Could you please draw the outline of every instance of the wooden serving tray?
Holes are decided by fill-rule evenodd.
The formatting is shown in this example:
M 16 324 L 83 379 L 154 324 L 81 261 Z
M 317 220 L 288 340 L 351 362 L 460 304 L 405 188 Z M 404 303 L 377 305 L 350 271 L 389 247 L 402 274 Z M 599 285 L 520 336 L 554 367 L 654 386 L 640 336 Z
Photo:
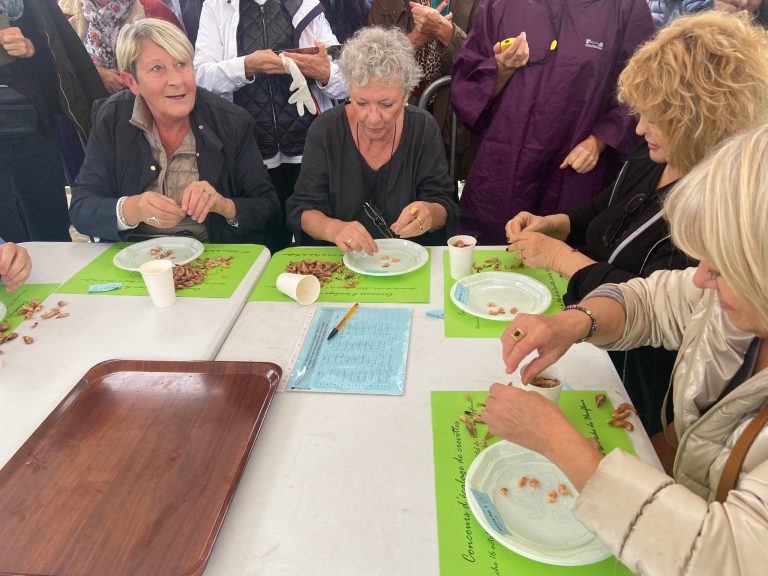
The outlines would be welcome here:
M 61 576 L 196 575 L 202 573 L 283 370 L 272 363 L 230 362 L 179 362 L 111 360 L 92 367 L 0 472 L 0 574 Z

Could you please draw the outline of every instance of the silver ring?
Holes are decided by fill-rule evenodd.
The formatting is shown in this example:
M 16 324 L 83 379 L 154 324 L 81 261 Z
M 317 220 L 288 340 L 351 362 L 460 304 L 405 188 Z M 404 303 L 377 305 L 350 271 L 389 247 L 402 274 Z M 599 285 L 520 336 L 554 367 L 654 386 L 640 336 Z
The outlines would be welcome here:
M 210 197 L 212 196 L 212 192 L 211 189 L 206 189 L 206 194 L 207 194 L 209 198 Z
M 146 222 L 150 224 L 152 224 L 159 225 L 159 221 L 158 218 L 154 216 L 149 216 L 151 217 L 146 218 Z

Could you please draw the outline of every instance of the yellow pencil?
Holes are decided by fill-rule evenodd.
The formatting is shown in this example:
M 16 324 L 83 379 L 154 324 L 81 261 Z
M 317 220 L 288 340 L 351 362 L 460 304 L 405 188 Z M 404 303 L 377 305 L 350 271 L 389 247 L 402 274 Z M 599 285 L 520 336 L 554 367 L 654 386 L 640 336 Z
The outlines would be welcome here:
M 358 309 L 360 303 L 355 303 L 349 311 L 345 315 L 341 320 L 332 330 L 326 339 L 329 340 L 335 336 L 344 325 Z

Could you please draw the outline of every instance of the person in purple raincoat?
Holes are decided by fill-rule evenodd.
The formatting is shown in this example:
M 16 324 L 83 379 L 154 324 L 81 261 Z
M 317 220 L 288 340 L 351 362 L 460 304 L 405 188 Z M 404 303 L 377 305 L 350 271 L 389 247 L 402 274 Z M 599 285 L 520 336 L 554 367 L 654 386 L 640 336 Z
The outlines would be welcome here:
M 616 79 L 633 51 L 655 32 L 646 0 L 488 0 L 478 9 L 473 28 L 453 65 L 452 101 L 459 119 L 482 138 L 460 202 L 462 231 L 476 236 L 481 244 L 505 244 L 505 222 L 522 210 L 544 215 L 559 212 L 595 196 L 615 177 L 619 166 L 619 154 L 629 154 L 639 143 L 628 110 L 615 100 Z M 511 44 L 503 48 L 499 43 L 513 37 Z

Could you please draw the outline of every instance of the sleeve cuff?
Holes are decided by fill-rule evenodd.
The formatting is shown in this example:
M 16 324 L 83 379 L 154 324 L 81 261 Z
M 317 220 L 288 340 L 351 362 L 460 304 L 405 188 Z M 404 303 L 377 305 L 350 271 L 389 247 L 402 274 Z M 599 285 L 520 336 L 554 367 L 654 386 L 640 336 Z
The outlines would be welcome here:
M 601 539 L 612 552 L 634 572 L 653 574 L 676 573 L 671 567 L 683 567 L 688 563 L 708 510 L 707 502 L 659 470 L 620 450 L 614 450 L 603 460 L 578 497 L 573 510 L 574 516 Z
M 574 517 L 600 538 L 617 557 L 621 552 L 628 535 L 646 503 L 660 490 L 674 482 L 669 476 L 619 449 L 615 449 L 603 459 L 578 496 L 573 509 Z
M 134 225 L 129 225 L 125 220 L 123 214 L 123 205 L 127 197 L 123 196 L 118 199 L 115 210 L 116 210 L 117 230 L 122 231 L 134 229 L 138 226 L 138 223 Z

